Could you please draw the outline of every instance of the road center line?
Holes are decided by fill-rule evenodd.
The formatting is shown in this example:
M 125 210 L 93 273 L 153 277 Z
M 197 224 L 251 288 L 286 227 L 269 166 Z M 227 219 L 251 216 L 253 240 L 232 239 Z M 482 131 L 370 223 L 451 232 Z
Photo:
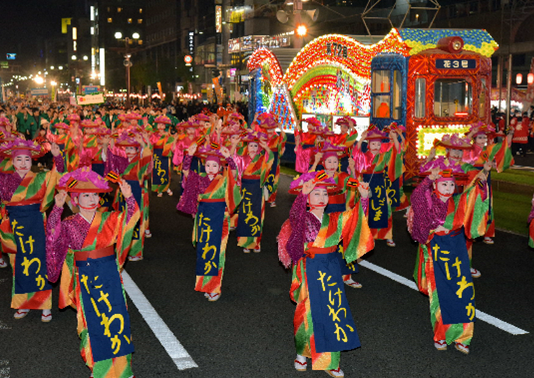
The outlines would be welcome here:
M 477 309 L 476 314 L 477 319 L 488 323 L 496 327 L 513 335 L 518 335 L 527 334 L 530 333 L 492 316 L 481 311 Z M 388 270 L 364 260 L 362 260 L 359 265 L 389 278 L 414 290 L 418 291 L 417 285 L 412 281 L 407 279 Z
M 183 370 L 198 367 L 198 366 L 161 318 L 145 296 L 126 271 L 123 269 L 122 276 L 125 290 L 139 311 L 146 322 L 179 370 Z

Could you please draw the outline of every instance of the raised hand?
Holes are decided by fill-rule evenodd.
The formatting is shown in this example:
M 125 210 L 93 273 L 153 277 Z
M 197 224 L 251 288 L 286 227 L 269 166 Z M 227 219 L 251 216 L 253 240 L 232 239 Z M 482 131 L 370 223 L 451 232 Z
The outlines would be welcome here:
M 124 180 L 121 180 L 119 183 L 120 188 L 123 195 L 126 199 L 131 197 L 132 196 L 132 192 L 130 184 Z
M 314 189 L 316 184 L 313 179 L 303 183 L 302 193 L 305 195 L 308 195 Z
M 55 196 L 55 205 L 58 207 L 63 207 L 65 203 L 67 196 L 67 192 L 64 190 L 60 190 Z

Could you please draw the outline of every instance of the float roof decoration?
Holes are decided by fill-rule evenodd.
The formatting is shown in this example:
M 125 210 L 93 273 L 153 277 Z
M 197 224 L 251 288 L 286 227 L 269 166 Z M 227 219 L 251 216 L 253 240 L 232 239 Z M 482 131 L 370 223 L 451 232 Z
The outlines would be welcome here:
M 277 58 L 271 51 L 264 48 L 260 48 L 255 51 L 250 58 L 247 64 L 247 68 L 252 71 L 258 68 L 263 68 L 266 64 L 268 67 L 269 73 L 271 77 L 271 83 L 275 86 L 281 84 L 283 77 L 283 73 L 279 62 Z
M 341 68 L 343 67 L 353 74 L 360 77 L 369 78 L 372 58 L 381 52 L 396 52 L 408 56 L 409 49 L 403 42 L 401 37 L 396 29 L 392 29 L 389 34 L 384 37 L 384 39 L 373 45 L 365 45 L 350 37 L 344 35 L 332 34 L 320 36 L 309 43 L 301 50 L 293 60 L 284 77 L 284 81 L 290 90 L 301 77 L 305 72 L 318 66 L 325 65 L 335 65 Z
M 457 36 L 462 38 L 464 42 L 463 50 L 471 51 L 486 57 L 490 57 L 499 47 L 496 42 L 486 30 L 478 29 L 413 29 L 407 28 L 398 31 L 403 42 L 410 48 L 409 55 L 414 55 L 428 49 L 432 49 L 436 48 L 438 41 L 443 38 Z

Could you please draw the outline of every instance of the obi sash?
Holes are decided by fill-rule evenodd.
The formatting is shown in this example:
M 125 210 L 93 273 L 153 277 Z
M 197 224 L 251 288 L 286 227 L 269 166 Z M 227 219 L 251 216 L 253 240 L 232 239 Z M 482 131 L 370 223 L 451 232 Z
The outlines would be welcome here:
M 260 179 L 250 175 L 251 178 L 245 178 L 247 176 L 243 176 L 241 185 L 242 191 L 242 200 L 238 210 L 238 223 L 236 233 L 237 237 L 261 237 L 262 212 L 262 189 L 260 185 Z
M 94 361 L 96 362 L 127 355 L 135 352 L 131 336 L 129 315 L 127 311 L 124 294 L 115 254 L 112 245 L 111 249 L 113 253 L 109 255 L 109 248 L 89 252 L 75 251 L 75 258 L 78 271 L 79 287 Z
M 163 155 L 163 149 L 159 148 L 154 148 L 153 154 L 153 158 L 154 166 L 152 173 L 152 184 L 156 186 L 163 186 L 169 183 L 170 175 L 169 158 L 164 156 Z
M 368 225 L 372 229 L 383 229 L 388 227 L 388 220 L 389 216 L 388 207 L 388 201 L 385 181 L 383 172 L 376 172 L 373 174 L 363 174 L 363 178 L 365 182 L 369 182 L 370 191 Z
M 429 253 L 431 253 L 434 267 L 434 273 L 440 306 L 443 324 L 469 323 L 474 321 L 475 317 L 475 291 L 470 269 L 470 263 L 467 251 L 464 229 L 452 231 L 448 234 L 440 233 L 435 233 L 430 243 Z
M 139 183 L 139 181 L 135 180 L 126 180 L 131 187 L 132 193 L 140 209 L 142 209 L 142 189 Z M 120 189 L 118 194 L 119 204 L 119 211 L 126 211 L 126 203 L 125 199 Z M 140 225 L 142 220 L 140 219 L 137 223 L 133 231 L 133 235 L 132 240 L 136 240 L 140 239 Z
M 102 176 L 106 176 L 104 174 L 105 168 L 105 164 L 103 163 L 92 163 L 92 170 Z
M 219 271 L 219 260 L 225 213 L 226 204 L 224 199 L 218 200 L 200 200 L 196 217 L 197 231 L 196 249 L 197 253 L 196 272 L 196 276 L 217 276 Z
M 279 160 L 278 151 L 273 151 L 274 159 L 268 176 L 266 181 L 265 186 L 267 189 L 269 196 L 273 193 L 275 182 L 275 178 Z
M 340 275 L 340 268 L 337 253 L 315 253 L 314 258 L 306 258 L 306 275 L 308 287 L 316 351 L 320 353 L 327 352 L 335 352 L 354 349 L 361 346 L 354 321 L 345 294 L 343 281 Z
M 6 206 L 13 234 L 17 248 L 17 254 L 15 266 L 15 285 L 14 290 L 15 294 L 25 294 L 48 290 L 52 290 L 52 286 L 48 283 L 47 276 L 46 251 L 46 241 L 43 215 L 40 210 L 40 203 L 15 206 Z

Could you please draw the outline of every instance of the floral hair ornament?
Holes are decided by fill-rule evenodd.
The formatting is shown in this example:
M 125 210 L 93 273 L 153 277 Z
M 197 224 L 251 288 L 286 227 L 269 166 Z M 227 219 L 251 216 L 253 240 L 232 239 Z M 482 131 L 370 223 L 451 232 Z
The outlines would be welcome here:
M 319 172 L 310 172 L 302 174 L 302 175 L 294 180 L 290 185 L 289 194 L 297 194 L 302 191 L 304 183 L 311 180 L 315 183 L 315 187 L 323 187 L 327 189 L 332 188 L 336 186 L 334 179 L 329 177 L 323 170 Z
M 380 131 L 376 125 L 372 124 L 368 127 L 367 131 L 367 135 L 365 139 L 369 141 L 381 141 L 386 138 L 387 138 L 387 136 L 384 132 Z
M 163 115 L 159 115 L 161 116 L 156 117 L 154 121 L 154 123 L 159 124 L 164 124 L 169 125 L 167 124 L 172 124 L 172 122 L 169 117 Z
M 471 142 L 468 138 L 462 137 L 455 133 L 451 135 L 447 134 L 444 135 L 441 140 L 435 139 L 433 144 L 435 148 L 440 146 L 445 148 L 450 149 L 464 150 L 472 148 Z
M 73 193 L 98 193 L 111 192 L 112 189 L 104 178 L 97 173 L 91 170 L 90 167 L 84 167 L 68 173 L 61 177 L 57 186 L 57 190 L 64 190 Z
M 338 118 L 335 123 L 337 125 L 345 125 L 348 127 L 352 126 L 356 126 L 357 124 L 356 120 L 351 117 L 347 116 L 343 116 L 345 117 Z
M 41 147 L 38 143 L 31 140 L 24 140 L 20 138 L 17 138 L 13 140 L 3 143 L 0 147 L 0 154 L 8 158 L 15 158 L 16 156 L 23 155 L 31 156 L 34 160 L 40 157 L 44 154 L 44 152 Z

